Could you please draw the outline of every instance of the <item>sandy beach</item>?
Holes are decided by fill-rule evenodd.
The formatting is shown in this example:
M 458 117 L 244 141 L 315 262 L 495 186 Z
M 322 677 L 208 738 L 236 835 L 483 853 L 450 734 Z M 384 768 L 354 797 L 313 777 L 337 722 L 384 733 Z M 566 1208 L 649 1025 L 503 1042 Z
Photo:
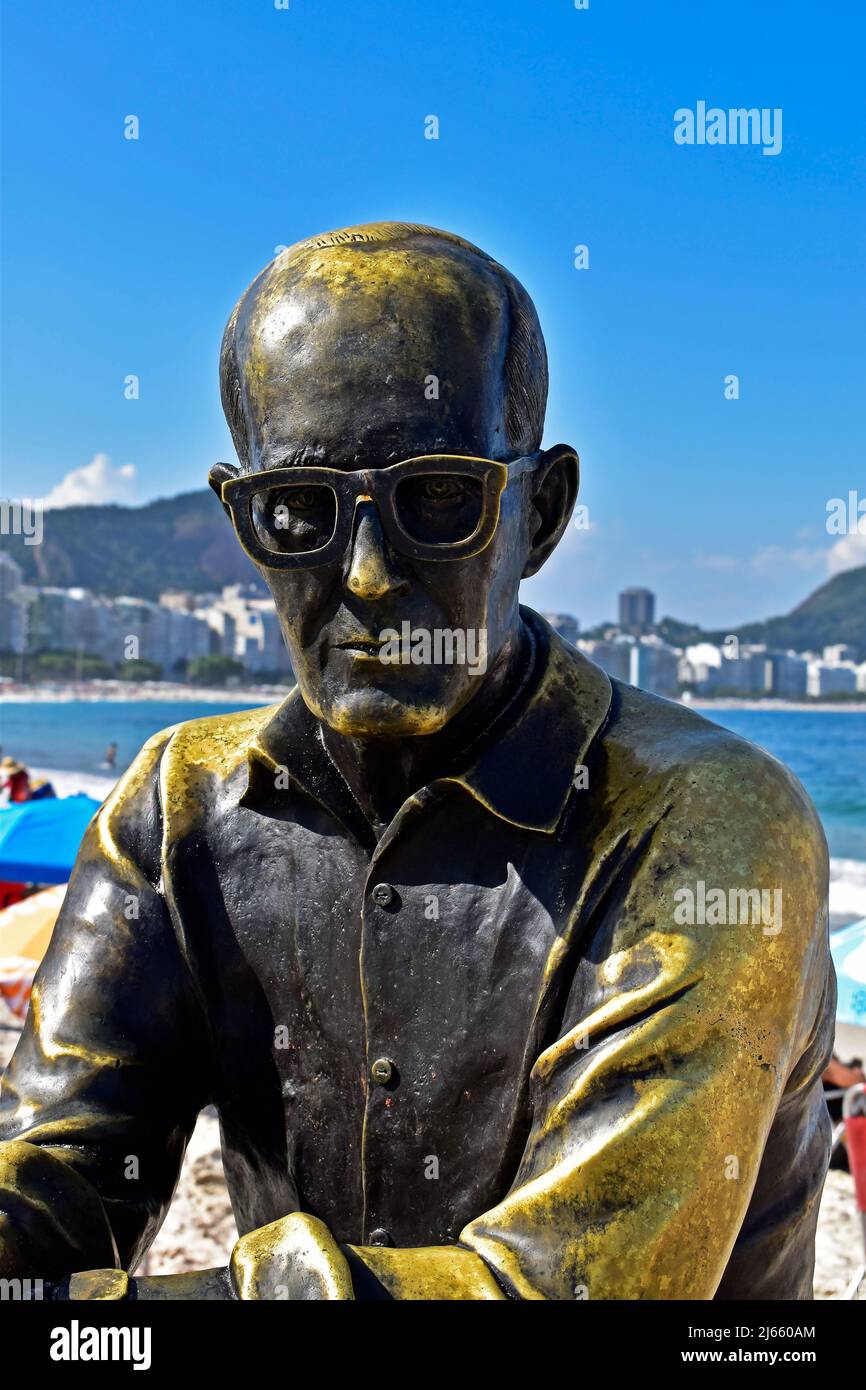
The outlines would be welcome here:
M 0 703 L 64 703 L 73 701 L 116 702 L 162 701 L 225 704 L 229 702 L 267 705 L 283 699 L 295 683 L 288 675 L 284 684 L 258 685 L 251 683 L 244 686 L 212 688 L 162 681 L 138 682 L 96 679 L 77 682 L 49 682 L 30 685 L 8 680 L 0 681 Z M 721 697 L 717 698 L 683 696 L 677 701 L 706 714 L 716 710 L 770 710 L 842 712 L 866 714 L 866 700 L 789 700 L 774 698 Z

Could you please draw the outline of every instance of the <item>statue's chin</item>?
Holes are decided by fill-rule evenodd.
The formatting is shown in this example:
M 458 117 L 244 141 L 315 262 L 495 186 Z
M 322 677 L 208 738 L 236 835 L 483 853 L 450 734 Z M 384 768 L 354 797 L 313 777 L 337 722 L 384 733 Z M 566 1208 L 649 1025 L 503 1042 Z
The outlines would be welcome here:
M 395 693 L 369 689 L 353 692 L 342 692 L 334 700 L 308 699 L 302 689 L 305 700 L 316 715 L 338 733 L 348 737 L 364 737 L 400 738 L 431 734 L 442 728 L 452 712 L 442 705 L 413 698 L 402 699 Z

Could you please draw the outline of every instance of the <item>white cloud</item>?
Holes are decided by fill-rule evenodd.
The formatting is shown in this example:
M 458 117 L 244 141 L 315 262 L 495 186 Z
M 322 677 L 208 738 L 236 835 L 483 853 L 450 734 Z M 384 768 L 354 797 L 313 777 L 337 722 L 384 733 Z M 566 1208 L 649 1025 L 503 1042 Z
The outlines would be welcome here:
M 71 471 L 43 498 L 44 509 L 61 508 L 78 505 L 96 505 L 109 502 L 125 501 L 129 499 L 131 481 L 135 475 L 135 467 L 129 464 L 114 468 L 107 454 L 97 453 L 89 463 Z
M 827 565 L 829 573 L 833 575 L 848 569 L 855 568 L 866 564 L 866 532 L 856 532 L 839 538 L 831 548 L 827 556 Z
M 777 545 L 765 546 L 753 554 L 745 563 L 756 572 L 763 573 L 778 570 L 796 570 L 807 572 L 823 569 L 831 576 L 846 570 L 866 565 L 866 532 L 844 535 L 828 549 L 821 547 L 789 548 Z M 721 555 L 702 555 L 695 558 L 697 567 L 722 569 L 740 567 L 743 562 L 737 557 Z
M 764 547 L 753 555 L 749 563 L 755 569 L 761 571 L 777 568 L 788 569 L 793 568 L 805 571 L 813 570 L 820 566 L 825 558 L 826 552 L 820 548 L 805 548 L 789 549 L 775 545 Z
M 795 569 L 805 571 L 817 569 L 824 563 L 827 552 L 820 548 L 801 547 L 792 549 L 777 545 L 763 546 L 749 557 L 727 553 L 712 553 L 700 552 L 695 555 L 693 563 L 697 569 L 722 571 L 751 569 L 759 573 L 775 570 Z

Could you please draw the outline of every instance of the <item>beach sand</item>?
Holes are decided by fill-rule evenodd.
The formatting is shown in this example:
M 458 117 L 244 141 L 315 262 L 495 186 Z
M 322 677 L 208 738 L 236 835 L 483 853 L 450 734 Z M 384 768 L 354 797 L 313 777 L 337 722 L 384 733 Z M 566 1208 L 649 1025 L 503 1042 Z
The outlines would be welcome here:
M 855 1206 L 853 1178 L 848 1174 L 832 1169 L 828 1174 L 820 1209 L 816 1243 L 816 1261 L 814 1289 L 816 1299 L 837 1299 L 843 1297 L 857 1268 L 865 1260 L 859 1215 Z M 858 1290 L 857 1301 L 866 1301 L 866 1279 Z
M 234 702 L 264 705 L 283 700 L 295 683 L 287 672 L 284 683 L 257 685 L 253 681 L 244 686 L 211 688 L 167 681 L 132 682 L 116 679 L 48 682 L 31 684 L 8 679 L 0 682 L 0 702 L 19 703 L 64 703 L 72 701 L 116 702 L 165 701 L 224 704 Z M 736 709 L 753 710 L 837 711 L 866 713 L 866 702 L 859 698 L 833 700 L 816 698 L 788 699 L 769 696 L 759 697 L 737 696 L 711 698 L 684 695 L 674 698 L 680 703 L 701 711 Z

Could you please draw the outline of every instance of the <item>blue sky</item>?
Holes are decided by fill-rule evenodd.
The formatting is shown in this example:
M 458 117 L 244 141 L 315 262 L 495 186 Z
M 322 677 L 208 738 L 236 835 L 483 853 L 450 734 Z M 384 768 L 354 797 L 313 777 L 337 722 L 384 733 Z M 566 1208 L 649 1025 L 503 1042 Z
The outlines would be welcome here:
M 866 488 L 862 400 L 864 364 L 864 8 L 860 0 L 700 0 L 594 0 L 581 12 L 571 0 L 294 0 L 282 11 L 270 0 L 89 0 L 85 7 L 54 0 L 7 0 L 5 30 L 4 335 L 4 495 L 141 500 L 202 486 L 210 462 L 233 455 L 218 403 L 217 356 L 222 327 L 238 295 L 279 246 L 334 227 L 389 218 L 438 224 L 476 241 L 520 276 L 540 311 L 552 365 L 546 442 L 569 441 L 580 449 L 590 529 L 571 532 L 547 568 L 524 588 L 535 606 L 573 611 L 584 625 L 614 614 L 617 589 L 643 583 L 657 590 L 661 612 L 716 625 L 785 611 L 838 568 L 866 562 L 866 536 L 827 535 L 827 500 Z M 673 112 L 701 101 L 712 107 L 782 108 L 783 150 L 774 157 L 751 145 L 676 145 Z M 139 141 L 122 138 L 126 115 L 140 117 Z M 140 399 L 124 399 L 124 377 L 140 376 Z M 589 245 L 589 270 L 574 269 L 575 245 Z M 428 114 L 440 118 L 439 141 L 423 138 Z M 739 376 L 740 399 L 724 399 L 727 375 Z

